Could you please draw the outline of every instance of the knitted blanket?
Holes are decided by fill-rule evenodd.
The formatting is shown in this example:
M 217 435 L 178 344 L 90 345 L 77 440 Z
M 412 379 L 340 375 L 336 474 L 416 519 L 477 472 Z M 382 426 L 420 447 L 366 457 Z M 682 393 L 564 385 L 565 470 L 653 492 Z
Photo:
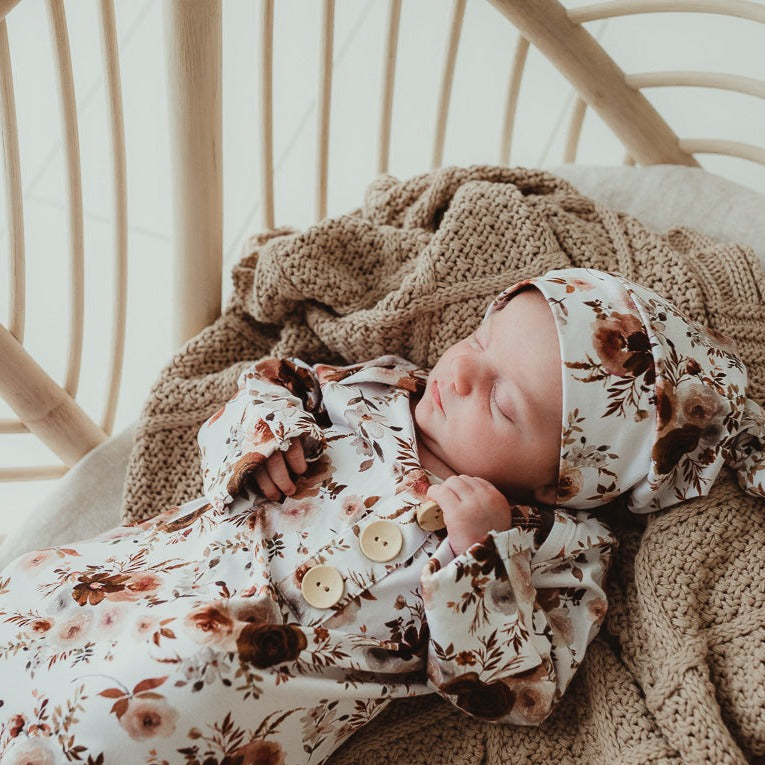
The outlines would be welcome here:
M 126 522 L 142 519 L 201 494 L 196 431 L 235 392 L 237 375 L 247 363 L 266 354 L 297 356 L 309 361 L 350 362 L 394 352 L 428 368 L 448 346 L 478 325 L 488 301 L 509 284 L 554 268 L 578 266 L 614 271 L 662 293 L 688 315 L 734 338 L 750 373 L 749 397 L 765 400 L 765 279 L 750 249 L 717 243 L 686 228 L 655 235 L 633 218 L 599 206 L 556 177 L 537 170 L 475 166 L 434 171 L 403 182 L 384 175 L 370 185 L 362 207 L 347 215 L 323 221 L 300 233 L 284 229 L 251 239 L 246 255 L 233 270 L 234 293 L 221 318 L 186 344 L 171 360 L 152 389 L 139 421 L 125 487 L 123 514 Z M 396 701 L 332 755 L 332 764 L 373 763 L 742 763 L 765 755 L 765 502 L 743 495 L 728 472 L 723 472 L 711 494 L 642 519 L 630 516 L 618 502 L 602 510 L 621 540 L 609 580 L 610 613 L 560 706 L 540 728 L 525 729 L 494 725 L 472 719 L 436 696 Z

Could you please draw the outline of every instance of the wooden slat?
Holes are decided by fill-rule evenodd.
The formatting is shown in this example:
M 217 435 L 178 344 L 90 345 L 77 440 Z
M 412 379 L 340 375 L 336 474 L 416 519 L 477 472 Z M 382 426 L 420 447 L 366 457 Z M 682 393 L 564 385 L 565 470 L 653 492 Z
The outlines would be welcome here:
M 274 179 L 273 142 L 273 33 L 274 13 L 273 0 L 263 0 L 261 6 L 261 73 L 260 84 L 261 106 L 261 189 L 263 200 L 263 226 L 269 230 L 274 229 Z
M 54 466 L 36 466 L 6 467 L 0 468 L 0 482 L 17 481 L 50 480 L 59 478 L 66 474 L 68 467 L 61 465 Z
M 595 20 L 635 14 L 673 12 L 686 12 L 727 15 L 765 24 L 765 6 L 761 3 L 744 0 L 613 0 L 570 9 L 568 13 L 570 19 L 576 23 L 582 23 Z
M 0 20 L 4 20 L 7 15 L 21 0 L 0 0 Z
M 401 9 L 401 0 L 390 0 L 390 4 L 385 51 L 383 62 L 383 82 L 378 154 L 378 174 L 388 173 L 390 146 L 390 139 L 394 88 Z
M 445 59 L 438 106 L 432 164 L 432 168 L 438 168 L 442 166 L 445 136 L 450 100 L 452 91 L 454 71 L 464 15 L 466 0 L 454 0 L 452 8 L 452 16 L 450 26 L 450 33 L 445 55 Z
M 328 167 L 332 72 L 334 19 L 334 0 L 324 0 L 321 26 L 322 32 L 320 53 L 317 146 L 316 221 L 326 218 L 327 206 Z
M 569 126 L 564 154 L 564 163 L 574 163 L 576 159 L 576 154 L 586 110 L 586 103 L 579 97 L 575 103 Z
M 754 162 L 765 165 L 765 149 L 755 145 L 723 139 L 681 139 L 680 144 L 682 149 L 690 153 L 703 153 L 718 154 L 741 158 Z
M 8 282 L 10 291 L 10 313 L 8 325 L 10 332 L 22 343 L 24 339 L 25 321 L 25 249 L 22 188 L 18 132 L 13 81 L 6 22 L 4 18 L 0 23 L 0 120 L 2 127 L 6 214 L 11 256 L 10 263 L 11 277 Z
M 522 35 L 518 35 L 512 67 L 508 85 L 508 92 L 502 129 L 499 161 L 500 165 L 508 165 L 510 161 L 513 131 L 516 117 L 519 93 L 529 48 L 529 42 Z
M 93 448 L 107 438 L 106 433 L 97 426 L 66 391 L 59 386 L 34 360 L 4 326 L 0 324 L 0 358 L 4 359 L 0 367 L 0 394 L 32 432 L 38 437 L 68 466 L 72 466 Z
M 79 140 L 71 55 L 63 0 L 48 0 L 48 12 L 58 75 L 59 99 L 65 144 L 66 168 L 66 195 L 69 214 L 71 291 L 70 296 L 70 325 L 69 350 L 64 388 L 73 399 L 76 395 L 81 369 L 84 323 L 84 243 L 82 189 Z
M 521 0 L 490 0 L 516 26 L 520 33 L 534 45 L 566 76 L 586 102 L 593 107 L 640 164 L 670 163 L 697 166 L 695 159 L 680 148 L 676 135 L 644 96 L 626 85 L 624 73 L 585 29 L 570 20 L 564 7 L 556 0 L 536 0 L 532 3 Z
M 754 78 L 725 73 L 702 71 L 659 71 L 628 74 L 626 78 L 627 84 L 636 89 L 658 87 L 704 87 L 736 92 L 760 98 L 765 100 L 765 81 Z
M 114 5 L 113 0 L 100 0 L 101 33 L 109 109 L 114 191 L 113 204 L 115 262 L 112 353 L 108 392 L 100 427 L 108 434 L 112 433 L 118 400 L 124 357 L 127 302 L 127 276 L 128 250 L 126 157 L 123 108 Z
M 174 202 L 173 238 L 175 283 L 174 291 L 175 343 L 180 345 L 217 319 L 221 310 L 222 270 L 222 103 L 221 99 L 222 55 L 221 0 L 164 0 L 164 16 L 170 110 L 169 114 L 172 166 L 172 194 Z

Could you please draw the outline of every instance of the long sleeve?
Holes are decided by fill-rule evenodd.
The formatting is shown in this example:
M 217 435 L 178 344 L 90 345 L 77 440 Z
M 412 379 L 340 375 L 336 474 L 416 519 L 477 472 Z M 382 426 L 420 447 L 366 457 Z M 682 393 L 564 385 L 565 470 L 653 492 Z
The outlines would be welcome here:
M 292 439 L 300 437 L 306 459 L 312 461 L 319 457 L 325 446 L 321 427 L 326 417 L 323 406 L 320 385 L 313 368 L 297 359 L 266 358 L 245 369 L 238 378 L 238 391 L 224 406 L 204 423 L 198 432 L 204 493 L 214 504 L 229 503 L 235 495 L 246 493 L 248 476 L 276 450 L 287 450 Z
M 540 541 L 539 529 L 514 527 L 503 532 L 490 532 L 485 539 L 446 562 L 434 556 L 420 574 L 430 638 L 427 667 L 428 685 L 452 703 L 477 718 L 496 722 L 531 725 L 542 723 L 562 695 L 603 620 L 607 608 L 603 584 L 615 539 L 609 530 L 590 515 L 580 511 L 575 517 L 557 509 L 549 533 Z

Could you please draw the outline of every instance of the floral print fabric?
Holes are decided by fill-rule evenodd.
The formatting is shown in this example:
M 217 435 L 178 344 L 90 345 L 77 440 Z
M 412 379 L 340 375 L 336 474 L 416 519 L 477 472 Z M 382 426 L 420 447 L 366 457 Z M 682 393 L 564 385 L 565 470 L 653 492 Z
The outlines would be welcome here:
M 628 491 L 628 506 L 635 512 L 649 512 L 707 493 L 725 463 L 736 469 L 741 487 L 753 495 L 765 496 L 765 416 L 759 405 L 746 397 L 747 372 L 730 339 L 691 320 L 658 294 L 619 276 L 590 269 L 571 268 L 550 271 L 541 277 L 520 282 L 501 293 L 487 309 L 486 316 L 504 307 L 520 289 L 535 287 L 547 298 L 558 329 L 562 364 L 563 416 L 557 504 L 578 509 L 597 507 Z
M 454 557 L 443 532 L 424 532 L 414 518 L 431 479 L 418 462 L 410 403 L 424 383 L 425 373 L 397 357 L 384 357 L 364 364 L 340 368 L 272 358 L 255 364 L 240 376 L 238 393 L 199 430 L 205 495 L 139 525 L 118 528 L 91 540 L 24 555 L 0 573 L 0 763 L 181 763 L 319 763 L 394 698 L 435 692 L 480 719 L 529 725 L 541 722 L 560 698 L 604 617 L 606 604 L 602 586 L 613 542 L 610 532 L 589 514 L 513 507 L 513 529 L 493 533 L 461 555 Z M 273 503 L 253 491 L 247 478 L 255 465 L 300 437 L 312 462 L 293 496 Z M 316 564 L 334 565 L 344 578 L 343 596 L 329 609 L 314 608 L 301 596 L 301 578 Z M 382 519 L 396 523 L 403 537 L 401 553 L 388 563 L 369 560 L 360 548 L 358 539 L 367 523 Z

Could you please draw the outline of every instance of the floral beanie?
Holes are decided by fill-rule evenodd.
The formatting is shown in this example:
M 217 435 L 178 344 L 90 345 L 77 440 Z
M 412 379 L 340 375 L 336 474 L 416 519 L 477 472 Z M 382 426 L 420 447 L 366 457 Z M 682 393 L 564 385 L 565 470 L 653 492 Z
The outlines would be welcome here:
M 730 339 L 689 319 L 657 293 L 616 275 L 589 269 L 572 268 L 551 271 L 540 277 L 519 282 L 501 293 L 488 307 L 484 320 L 493 312 L 502 309 L 522 288 L 535 287 L 545 296 L 552 311 L 558 332 L 562 365 L 563 416 L 557 504 L 578 509 L 597 507 L 628 491 L 628 505 L 634 512 L 650 512 L 708 492 L 724 464 L 733 468 L 744 491 L 765 497 L 765 415 L 759 404 L 746 397 L 747 372 Z

